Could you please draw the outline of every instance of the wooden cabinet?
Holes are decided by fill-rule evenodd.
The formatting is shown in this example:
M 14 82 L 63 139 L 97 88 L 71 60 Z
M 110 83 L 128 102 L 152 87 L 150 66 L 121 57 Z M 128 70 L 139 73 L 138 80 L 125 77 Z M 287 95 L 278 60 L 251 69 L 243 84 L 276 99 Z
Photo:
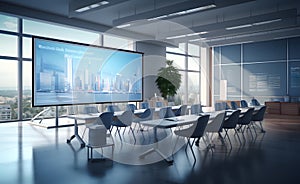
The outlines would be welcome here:
M 294 102 L 265 102 L 265 104 L 267 107 L 267 113 L 270 114 L 275 114 L 292 115 L 300 115 L 300 103 Z
M 265 104 L 267 107 L 267 109 L 266 110 L 268 114 L 281 114 L 281 102 L 265 102 Z
M 288 115 L 299 115 L 299 110 L 300 104 L 298 103 L 297 103 L 281 102 L 281 114 Z

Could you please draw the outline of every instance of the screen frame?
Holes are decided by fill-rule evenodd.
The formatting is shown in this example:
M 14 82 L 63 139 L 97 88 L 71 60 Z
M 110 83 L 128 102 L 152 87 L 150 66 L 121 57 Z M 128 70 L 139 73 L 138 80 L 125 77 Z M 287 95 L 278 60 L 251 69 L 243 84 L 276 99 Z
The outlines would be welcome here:
M 99 104 L 106 104 L 115 103 L 136 102 L 142 102 L 144 98 L 144 53 L 142 52 L 128 50 L 108 47 L 96 45 L 77 42 L 64 40 L 57 39 L 53 38 L 38 36 L 32 36 L 32 88 L 31 86 L 32 92 L 32 107 L 41 107 L 62 106 L 78 105 Z M 141 74 L 141 79 L 140 79 L 142 83 L 141 88 L 142 90 L 141 95 L 141 99 L 139 100 L 131 100 L 117 101 L 119 100 L 109 102 L 105 101 L 105 102 L 98 101 L 100 102 L 93 102 L 71 103 L 51 104 L 45 104 L 39 105 L 41 104 L 36 104 L 35 96 L 36 90 L 35 92 L 36 86 L 36 77 L 35 72 L 36 68 L 35 53 L 35 41 L 36 39 L 48 41 L 58 42 L 62 43 L 71 44 L 82 46 L 90 47 L 109 50 L 125 52 L 139 54 L 141 55 L 142 68 L 141 69 L 142 73 Z

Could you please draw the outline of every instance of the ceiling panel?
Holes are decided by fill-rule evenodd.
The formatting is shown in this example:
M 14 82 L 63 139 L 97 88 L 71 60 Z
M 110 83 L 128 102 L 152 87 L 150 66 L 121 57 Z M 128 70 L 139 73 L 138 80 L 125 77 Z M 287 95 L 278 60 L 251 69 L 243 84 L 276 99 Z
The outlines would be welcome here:
M 0 10 L 4 13 L 15 14 L 24 17 L 44 20 L 72 26 L 78 26 L 86 29 L 90 29 L 103 32 L 108 31 L 112 33 L 137 39 L 145 39 L 163 42 L 165 41 L 177 43 L 184 41 L 191 41 L 201 37 L 207 39 L 200 42 L 193 42 L 201 44 L 205 41 L 208 45 L 223 44 L 230 44 L 235 42 L 239 42 L 252 40 L 254 34 L 259 34 L 258 39 L 272 39 L 277 36 L 284 37 L 289 37 L 298 35 L 300 4 L 299 0 L 206 0 L 200 1 L 188 0 L 104 0 L 108 3 L 102 6 L 94 5 L 102 2 L 103 0 L 42 0 L 0 0 Z M 268 24 L 251 26 L 237 29 L 227 30 L 225 28 L 250 24 L 277 18 L 282 20 Z M 213 2 L 216 7 L 200 11 L 185 13 L 181 13 L 189 10 Z M 169 37 L 205 31 L 209 32 L 205 34 L 174 39 L 165 39 Z M 154 22 L 145 20 L 151 18 L 163 15 L 175 14 L 177 16 L 170 16 L 162 19 L 158 19 Z M 86 6 L 93 6 L 87 11 L 79 12 L 75 11 Z M 120 29 L 115 26 L 124 24 L 129 22 L 131 25 Z M 293 31 L 288 29 L 294 29 Z

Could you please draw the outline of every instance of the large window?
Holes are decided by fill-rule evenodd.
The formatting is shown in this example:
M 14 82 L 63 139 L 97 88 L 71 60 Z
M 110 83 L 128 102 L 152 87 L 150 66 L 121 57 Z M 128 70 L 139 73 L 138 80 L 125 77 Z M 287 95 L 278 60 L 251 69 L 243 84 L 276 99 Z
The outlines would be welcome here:
M 175 97 L 175 103 L 178 104 L 180 103 L 185 104 L 193 104 L 201 102 L 200 97 L 201 99 L 200 92 L 200 65 L 200 47 L 197 45 L 181 43 L 178 48 L 167 48 L 167 54 L 166 56 L 168 60 L 172 60 L 174 61 L 173 65 L 179 69 L 182 76 L 182 83 L 180 88 L 177 92 L 177 94 Z
M 17 120 L 30 119 L 45 108 L 31 108 L 32 93 L 31 89 L 32 85 L 32 36 L 41 36 L 65 40 L 102 46 L 104 41 L 106 46 L 125 49 L 129 50 L 133 50 L 133 40 L 107 35 L 97 32 L 50 23 L 24 19 L 20 19 L 12 16 L 0 15 L 0 44 L 0 57 L 0 74 L 2 78 L 0 81 L 0 122 L 12 120 Z M 59 115 L 65 115 L 67 112 L 67 106 L 59 107 Z M 20 84 L 22 87 L 22 92 L 18 91 Z M 49 113 L 48 116 L 53 116 L 55 113 Z M 18 105 L 18 100 L 21 100 L 20 107 Z M 17 113 L 22 112 L 22 117 Z M 19 30 L 22 26 L 23 30 Z M 22 73 L 21 77 L 18 76 Z M 19 71 L 21 68 L 22 72 Z
M 18 70 L 18 62 L 15 60 L 8 60 L 0 59 L 0 75 L 2 79 L 0 81 L 0 121 L 14 120 L 18 118 L 17 110 L 18 96 L 17 84 Z

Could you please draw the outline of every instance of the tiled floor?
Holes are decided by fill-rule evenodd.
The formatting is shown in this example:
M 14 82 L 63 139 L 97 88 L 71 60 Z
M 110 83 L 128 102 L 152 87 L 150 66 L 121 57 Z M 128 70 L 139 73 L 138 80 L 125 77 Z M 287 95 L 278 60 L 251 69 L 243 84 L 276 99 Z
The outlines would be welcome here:
M 151 130 L 136 133 L 137 141 L 134 145 L 133 136 L 126 131 L 121 142 L 119 137 L 113 133 L 116 146 L 112 156 L 110 148 L 105 148 L 103 155 L 113 159 L 99 160 L 92 162 L 87 162 L 87 149 L 81 149 L 77 140 L 73 140 L 70 145 L 65 142 L 73 133 L 73 127 L 54 129 L 48 129 L 31 125 L 26 122 L 0 123 L 0 184 L 7 184 L 22 183 L 27 184 L 45 184 L 49 183 L 53 184 L 99 183 L 194 183 L 220 184 L 225 183 L 231 184 L 252 183 L 300 183 L 299 171 L 300 159 L 300 117 L 269 116 L 265 119 L 264 123 L 266 134 L 259 133 L 253 140 L 248 133 L 245 144 L 240 145 L 235 136 L 231 135 L 233 142 L 233 148 L 229 150 L 229 146 L 223 146 L 219 140 L 215 139 L 216 148 L 213 153 L 206 151 L 204 143 L 199 147 L 194 147 L 197 159 L 195 165 L 190 150 L 181 149 L 174 155 L 174 161 L 172 165 L 162 161 L 158 154 L 153 153 L 143 159 L 138 158 L 139 154 L 152 146 L 151 141 L 153 139 Z M 160 133 L 161 138 L 167 138 L 158 147 L 169 155 L 171 144 L 177 138 L 167 130 Z M 180 139 L 178 147 L 184 142 Z M 96 151 L 94 156 L 100 156 Z

